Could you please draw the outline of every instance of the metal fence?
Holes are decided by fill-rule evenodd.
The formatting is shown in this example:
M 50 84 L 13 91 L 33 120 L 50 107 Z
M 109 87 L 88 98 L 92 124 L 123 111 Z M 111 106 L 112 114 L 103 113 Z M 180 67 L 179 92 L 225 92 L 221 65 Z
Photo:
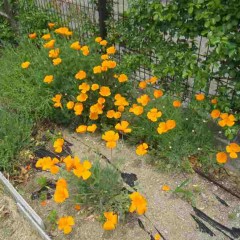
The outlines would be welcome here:
M 119 22 L 124 20 L 123 14 L 128 8 L 128 0 L 35 0 L 38 7 L 46 10 L 62 25 L 68 26 L 76 32 L 78 33 L 80 39 L 100 34 L 104 39 L 107 35 L 107 31 L 110 26 L 106 24 L 107 20 L 111 19 L 112 24 Z M 214 95 L 218 93 L 219 86 L 225 86 L 229 89 L 228 96 L 229 99 L 234 99 L 235 95 L 234 87 L 227 76 L 220 79 L 212 77 L 208 79 L 206 94 Z M 194 93 L 194 79 L 184 79 L 182 82 L 182 97 L 187 100 L 191 99 Z M 206 41 L 202 36 L 197 39 L 198 45 L 198 49 L 196 53 L 198 61 L 203 59 L 201 58 L 207 58 L 210 48 Z M 151 70 L 140 65 L 138 69 L 131 78 L 138 80 L 142 80 L 150 78 L 152 74 Z M 121 44 L 117 46 L 118 48 L 118 57 L 120 60 L 125 53 L 133 53 L 135 52 Z M 165 77 L 165 79 L 161 79 L 168 89 L 168 85 L 174 83 L 176 77 Z M 151 63 L 157 63 L 159 60 L 153 53 L 145 56 L 147 57 Z M 141 48 L 137 50 L 141 53 Z M 163 2 L 167 4 L 167 0 Z M 215 72 L 213 68 L 211 72 Z

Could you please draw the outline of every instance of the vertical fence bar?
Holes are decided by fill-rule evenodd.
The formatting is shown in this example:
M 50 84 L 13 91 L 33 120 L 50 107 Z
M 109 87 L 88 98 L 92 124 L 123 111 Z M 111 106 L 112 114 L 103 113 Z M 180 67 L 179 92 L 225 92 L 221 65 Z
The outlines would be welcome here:
M 105 39 L 107 35 L 107 31 L 106 20 L 108 19 L 109 13 L 108 15 L 107 4 L 107 0 L 98 0 L 98 6 L 99 16 L 99 20 L 100 36 L 104 39 Z

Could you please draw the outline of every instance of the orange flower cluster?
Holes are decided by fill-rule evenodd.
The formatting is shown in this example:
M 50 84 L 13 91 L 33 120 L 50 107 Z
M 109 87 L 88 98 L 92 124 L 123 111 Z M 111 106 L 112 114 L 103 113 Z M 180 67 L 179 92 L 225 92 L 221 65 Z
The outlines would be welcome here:
M 61 27 L 57 29 L 55 29 L 55 33 L 59 34 L 63 36 L 70 36 L 74 33 L 72 32 L 66 27 Z
M 53 159 L 50 157 L 44 157 L 39 159 L 37 160 L 39 161 L 37 161 L 35 166 L 38 168 L 42 168 L 43 171 L 50 170 L 51 173 L 53 174 L 57 174 L 59 171 L 59 167 L 55 165 L 59 163 L 59 160 L 57 158 L 53 158 Z
M 76 128 L 76 132 L 79 133 L 84 133 L 88 132 L 93 133 L 96 131 L 97 127 L 97 125 L 95 124 L 93 124 L 88 126 L 86 125 L 80 125 Z

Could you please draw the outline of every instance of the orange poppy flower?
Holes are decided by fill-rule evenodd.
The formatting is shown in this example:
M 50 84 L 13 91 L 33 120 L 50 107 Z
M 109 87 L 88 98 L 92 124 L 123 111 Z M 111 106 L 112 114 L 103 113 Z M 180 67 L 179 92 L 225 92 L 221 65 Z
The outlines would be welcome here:
M 138 99 L 137 97 L 137 102 L 143 105 L 144 106 L 145 106 L 149 103 L 150 99 L 150 98 L 147 94 L 143 94 L 145 95 L 141 95 Z
M 83 46 L 81 49 L 82 53 L 84 56 L 88 56 L 90 52 L 89 47 L 87 46 Z
M 162 97 L 163 95 L 163 91 L 161 90 L 154 90 L 154 96 L 156 99 Z
M 80 211 L 81 207 L 79 204 L 76 204 L 74 207 L 75 210 Z
M 102 139 L 106 141 L 106 146 L 109 148 L 115 148 L 116 146 L 116 142 L 117 142 L 119 138 L 119 134 L 114 132 L 114 131 L 111 130 L 106 132 L 102 135 Z
M 139 145 L 138 145 L 136 150 L 136 154 L 139 155 L 145 155 L 147 153 L 148 145 L 149 144 L 143 143 Z
M 50 29 L 54 27 L 55 25 L 55 23 L 48 23 L 48 26 Z
M 145 89 L 147 86 L 147 82 L 145 81 L 141 81 L 139 84 L 139 88 L 141 89 Z
M 83 108 L 83 104 L 78 102 L 78 104 L 77 102 L 74 106 L 75 115 L 79 116 L 80 115 L 82 114 Z
M 158 234 L 155 234 L 154 239 L 155 240 L 161 240 L 161 238 L 160 234 L 156 233 Z
M 168 129 L 169 130 L 170 130 L 176 127 L 176 123 L 175 120 L 168 120 L 166 121 L 166 125 Z
M 234 116 L 235 115 L 230 114 L 230 115 L 227 113 L 222 113 L 221 112 L 220 117 L 222 120 L 221 119 L 218 123 L 221 127 L 225 127 L 226 126 L 230 127 L 234 125 L 236 120 Z
M 60 163 L 58 162 L 60 161 L 56 158 L 51 159 L 51 157 L 45 157 L 38 159 L 38 161 L 37 161 L 35 166 L 37 167 L 35 168 L 42 168 L 43 171 L 50 170 L 51 173 L 53 174 L 57 174 L 59 171 L 59 167 L 54 164 Z
M 66 108 L 70 110 L 73 109 L 74 105 L 74 102 L 73 101 L 69 101 L 66 106 L 68 107 Z
M 56 58 L 52 60 L 54 66 L 59 65 L 62 61 L 62 59 L 60 58 Z
M 170 187 L 167 185 L 163 185 L 162 187 L 162 191 L 170 191 Z
M 57 29 L 56 28 L 54 32 L 61 35 L 66 36 L 71 36 L 73 33 L 66 27 L 61 27 Z
M 211 112 L 211 117 L 214 119 L 219 118 L 219 117 L 221 113 L 218 109 L 216 109 Z
M 43 40 L 47 40 L 51 39 L 51 35 L 49 34 L 45 34 L 41 37 Z
M 55 48 L 57 49 L 51 49 L 49 52 L 49 58 L 57 58 L 58 57 L 60 52 L 59 48 Z
M 82 93 L 85 93 L 89 91 L 90 89 L 90 85 L 84 82 L 85 83 L 80 84 L 79 87 L 79 91 L 80 89 Z
M 116 213 L 115 215 L 114 212 L 104 212 L 104 215 L 106 219 L 106 221 L 103 225 L 103 229 L 106 230 L 111 230 L 115 229 L 116 225 L 118 221 L 118 217 Z
M 73 217 L 69 216 L 65 216 L 67 217 L 63 217 L 58 220 L 58 228 L 59 230 L 63 230 L 64 234 L 69 234 L 72 230 L 72 226 L 76 224 L 75 223 Z
M 123 133 L 129 133 L 132 131 L 129 127 L 128 129 L 129 123 L 128 121 L 121 121 L 121 123 L 116 124 L 115 129 Z
M 218 102 L 216 98 L 215 98 L 211 100 L 211 103 L 215 105 L 216 103 L 217 105 L 217 101 Z
M 81 48 L 79 41 L 75 41 L 77 42 L 73 42 L 70 46 L 70 48 L 71 48 L 75 50 L 80 50 Z
M 99 89 L 99 85 L 97 84 L 92 84 L 91 89 L 93 91 L 95 91 Z
M 181 107 L 182 103 L 180 101 L 176 100 L 174 102 L 173 100 L 173 105 L 176 109 L 177 108 Z
M 46 83 L 50 84 L 53 80 L 54 79 L 53 75 L 49 75 L 45 76 L 45 77 L 43 81 L 45 83 Z
M 205 99 L 205 95 L 202 93 L 198 93 L 200 94 L 196 94 L 195 97 L 197 101 L 203 101 Z
M 93 73 L 96 74 L 98 74 L 102 72 L 102 67 L 100 66 L 95 66 L 93 69 Z
M 100 43 L 102 40 L 102 38 L 100 37 L 96 37 L 95 40 L 95 42 Z
M 100 87 L 99 95 L 100 94 L 102 96 L 106 97 L 111 95 L 111 92 L 109 87 L 104 86 Z
M 106 46 L 108 42 L 106 40 L 102 40 L 99 42 L 101 44 L 99 45 Z
M 85 133 L 87 130 L 87 126 L 85 125 L 81 125 L 77 127 L 76 130 L 77 133 Z
M 125 97 L 121 96 L 121 94 L 116 94 L 114 98 L 116 101 L 114 103 L 115 106 L 128 106 L 129 104 L 126 99 Z
M 59 108 L 59 107 L 62 108 L 61 100 L 62 96 L 62 94 L 56 94 L 52 99 L 52 100 L 54 103 L 54 107 Z
M 79 80 L 82 80 L 86 78 L 86 76 L 87 76 L 85 71 L 81 70 L 76 74 L 75 73 L 75 78 Z
M 160 122 L 158 128 L 157 127 L 157 132 L 160 134 L 166 133 L 169 129 L 168 128 L 166 122 Z
M 237 152 L 238 154 L 240 151 L 240 146 L 236 143 L 230 143 L 227 147 L 226 145 L 226 150 L 229 154 L 230 152 L 230 158 L 236 159 L 238 156 Z
M 110 57 L 106 54 L 102 54 L 104 55 L 101 55 L 101 59 L 104 60 L 106 60 Z
M 152 108 L 147 114 L 148 119 L 152 121 L 152 122 L 156 122 L 158 119 L 158 118 L 162 116 L 162 112 L 160 110 L 159 112 L 157 108 Z
M 121 83 L 128 81 L 128 79 L 127 75 L 123 74 L 120 74 L 118 77 L 118 81 Z
M 55 151 L 55 152 L 60 153 L 62 152 L 62 150 L 64 143 L 64 139 L 60 138 L 59 138 L 57 139 L 56 139 L 53 146 Z
M 107 54 L 112 55 L 110 54 L 115 54 L 116 50 L 114 46 L 110 46 L 112 47 L 107 48 Z
M 85 102 L 88 98 L 88 95 L 85 93 L 80 93 L 77 97 L 77 101 L 81 102 Z
M 95 124 L 93 124 L 87 127 L 87 131 L 93 133 L 96 131 L 97 127 L 97 125 Z
M 218 152 L 216 155 L 216 159 L 218 163 L 223 164 L 227 162 L 227 154 L 224 152 Z
M 27 62 L 23 62 L 21 65 L 21 66 L 23 69 L 27 69 L 30 65 L 30 62 L 26 61 Z
M 36 33 L 32 33 L 27 36 L 31 39 L 35 39 L 37 36 L 37 34 Z
M 138 192 L 133 192 L 133 193 L 129 195 L 129 196 L 131 200 L 131 204 L 129 209 L 129 213 L 130 211 L 131 213 L 135 211 L 140 215 L 144 214 L 146 212 L 147 208 L 147 202 L 145 198 Z
M 137 115 L 137 116 L 142 114 L 144 109 L 143 108 L 143 107 L 136 104 L 133 104 L 131 108 L 130 107 L 129 112 L 131 112 L 136 115 Z
M 54 48 L 55 40 L 53 40 L 55 39 L 51 40 L 43 45 L 44 48 L 48 48 L 49 49 Z
M 89 170 L 91 169 L 92 165 L 88 160 L 86 160 L 82 163 L 79 162 L 76 166 L 77 167 L 73 170 L 74 176 L 75 174 L 78 178 L 82 177 L 83 180 L 87 180 L 91 175 L 92 174 Z

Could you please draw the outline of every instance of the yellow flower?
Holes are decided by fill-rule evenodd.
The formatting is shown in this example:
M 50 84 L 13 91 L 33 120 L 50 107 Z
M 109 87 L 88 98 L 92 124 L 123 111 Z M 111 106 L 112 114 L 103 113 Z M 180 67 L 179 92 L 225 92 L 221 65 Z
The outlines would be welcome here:
M 73 42 L 70 47 L 71 48 L 75 50 L 80 50 L 81 48 L 79 41 L 75 41 L 77 42 Z
M 21 66 L 23 69 L 27 69 L 30 65 L 30 62 L 26 61 L 27 62 L 23 62 L 21 65 Z
M 74 102 L 73 101 L 69 101 L 66 106 L 68 107 L 66 108 L 70 110 L 73 109 L 74 105 Z
M 93 91 L 95 91 L 99 89 L 99 85 L 97 84 L 92 84 L 91 89 Z
M 223 119 L 218 122 L 218 123 L 221 127 L 225 127 L 226 126 L 230 127 L 234 125 L 236 120 L 234 116 L 231 114 L 230 115 L 227 113 L 224 113 L 220 114 L 220 118 Z
M 49 58 L 57 58 L 59 56 L 59 52 L 60 52 L 59 48 L 55 49 L 53 49 L 49 51 Z
M 211 117 L 214 119 L 219 118 L 221 113 L 218 109 L 216 109 L 211 112 Z
M 149 144 L 143 143 L 139 145 L 138 145 L 136 150 L 136 154 L 139 155 L 145 155 L 147 153 L 148 145 Z
M 100 43 L 102 40 L 102 38 L 100 37 L 96 37 L 95 40 L 95 42 Z
M 77 127 L 76 130 L 77 133 L 85 133 L 87 130 L 87 126 L 85 125 L 81 125 Z
M 81 49 L 82 53 L 84 56 L 88 56 L 90 52 L 89 47 L 87 46 L 83 46 Z
M 131 213 L 135 211 L 140 215 L 144 214 L 146 212 L 147 208 L 147 202 L 145 198 L 138 192 L 133 192 L 133 193 L 129 195 L 129 196 L 131 200 L 131 204 L 129 209 L 129 213 L 130 211 Z
M 129 123 L 128 121 L 121 121 L 121 123 L 116 124 L 115 129 L 123 133 L 129 133 L 132 131 L 129 127 L 128 129 Z
M 93 69 L 93 73 L 96 74 L 103 72 L 102 71 L 102 67 L 100 66 L 95 66 Z
M 91 164 L 88 160 L 86 160 L 82 163 L 79 162 L 76 166 L 77 167 L 73 170 L 74 176 L 75 174 L 78 178 L 82 177 L 83 180 L 87 180 L 91 175 L 91 172 L 88 170 L 91 169 L 92 165 Z
M 154 90 L 154 96 L 156 99 L 162 97 L 163 95 L 163 91 L 161 90 Z
M 60 58 L 56 58 L 52 60 L 54 66 L 59 65 L 62 61 L 62 59 Z
M 173 106 L 176 108 L 182 107 L 180 106 L 182 105 L 180 101 L 176 100 L 174 101 L 173 102 Z
M 43 48 L 48 48 L 49 49 L 54 48 L 55 40 L 51 40 L 43 45 L 45 47 Z
M 54 79 L 53 75 L 49 75 L 45 76 L 45 77 L 43 81 L 44 82 L 50 84 L 53 80 Z
M 63 217 L 58 220 L 58 228 L 59 230 L 63 230 L 64 234 L 69 234 L 72 230 L 72 226 L 76 224 L 75 223 L 73 217 L 69 216 L 65 216 L 67 217 Z
M 59 108 L 59 107 L 62 108 L 61 100 L 62 96 L 61 94 L 56 94 L 55 97 L 52 98 L 52 100 L 54 103 L 54 107 Z
M 60 138 L 56 139 L 58 140 L 55 140 L 53 147 L 54 147 L 55 152 L 60 153 L 62 152 L 62 150 L 64 143 L 64 139 Z
M 48 32 L 48 34 L 44 34 L 41 38 L 44 40 L 48 40 L 52 37 L 51 36 Z
M 99 42 L 101 44 L 99 45 L 106 46 L 108 42 L 106 40 L 102 40 Z
M 93 133 L 96 131 L 97 127 L 97 125 L 95 124 L 93 124 L 87 127 L 87 131 Z
M 143 105 L 144 106 L 145 106 L 149 103 L 150 99 L 150 97 L 146 94 L 143 95 L 138 98 L 137 97 L 137 102 Z
M 104 212 L 104 215 L 106 219 L 106 221 L 103 225 L 103 229 L 106 230 L 112 230 L 116 228 L 116 225 L 118 221 L 118 217 L 116 213 L 115 215 L 114 212 Z
M 143 107 L 136 104 L 132 104 L 134 105 L 129 109 L 129 112 L 131 112 L 136 115 L 137 115 L 137 116 L 142 114 L 143 112 Z
M 227 162 L 227 154 L 224 152 L 218 152 L 216 155 L 216 159 L 218 163 L 223 164 Z
M 70 31 L 69 30 L 67 27 L 59 27 L 61 28 L 55 29 L 55 33 L 65 36 L 71 36 L 73 33 Z
M 120 83 L 128 81 L 128 79 L 127 75 L 123 74 L 121 74 L 118 76 L 118 80 Z
M 85 93 L 80 93 L 77 97 L 77 101 L 81 102 L 85 102 L 88 98 L 88 95 Z
M 230 152 L 230 158 L 236 159 L 238 156 L 237 152 L 238 154 L 240 151 L 240 146 L 236 143 L 231 143 L 226 147 L 226 150 L 229 154 Z
M 162 116 L 162 112 L 160 110 L 159 112 L 157 108 L 152 108 L 147 114 L 148 119 L 149 119 L 154 122 L 155 122 L 159 119 L 158 118 Z
M 48 23 L 48 26 L 50 29 L 54 27 L 55 25 L 55 23 Z
M 198 93 L 200 94 L 196 94 L 195 97 L 197 101 L 203 101 L 205 99 L 205 95 L 202 93 Z
M 114 46 L 110 46 L 112 47 L 107 48 L 107 54 L 112 55 L 110 54 L 115 54 L 116 50 Z
M 109 148 L 115 148 L 116 146 L 116 142 L 117 142 L 119 138 L 119 134 L 114 132 L 114 131 L 111 130 L 106 132 L 102 135 L 102 139 L 106 141 L 106 146 Z
M 111 93 L 110 88 L 106 86 L 104 86 L 100 87 L 99 95 L 100 94 L 102 96 L 106 97 L 111 95 Z
M 36 33 L 32 33 L 27 36 L 31 39 L 35 39 L 37 36 L 37 34 Z
M 83 104 L 81 103 L 76 103 L 74 106 L 75 115 L 77 115 L 78 116 L 82 114 L 83 108 Z

